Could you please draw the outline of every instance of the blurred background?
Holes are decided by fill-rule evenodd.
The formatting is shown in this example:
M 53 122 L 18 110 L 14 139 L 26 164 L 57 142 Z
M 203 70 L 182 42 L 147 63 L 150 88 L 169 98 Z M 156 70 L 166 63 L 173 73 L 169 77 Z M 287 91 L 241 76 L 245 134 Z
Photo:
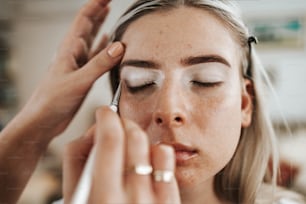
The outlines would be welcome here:
M 302 193 L 306 196 L 306 140 L 306 37 L 306 0 L 239 0 L 238 3 L 241 7 L 243 16 L 253 34 L 258 37 L 260 42 L 256 47 L 272 82 L 278 99 L 276 101 L 273 92 L 267 90 L 267 96 L 269 100 L 270 113 L 277 131 L 281 156 L 282 179 L 279 184 Z M 55 54 L 57 48 L 78 9 L 84 4 L 86 0 L 0 0 L 0 130 L 25 103 L 45 73 L 51 60 Z M 20 201 L 23 204 L 48 203 L 61 197 L 61 162 L 64 145 L 72 139 L 81 135 L 92 121 L 95 108 L 102 104 L 108 104 L 111 96 L 107 77 L 105 76 L 97 81 L 78 114 L 68 129 L 62 135 L 55 139 L 41 161 Z M 120 15 L 133 0 L 112 0 L 111 7 L 111 12 L 100 33 L 108 33 Z M 283 117 L 288 121 L 288 125 L 291 129 L 291 134 L 287 131 L 283 121 Z

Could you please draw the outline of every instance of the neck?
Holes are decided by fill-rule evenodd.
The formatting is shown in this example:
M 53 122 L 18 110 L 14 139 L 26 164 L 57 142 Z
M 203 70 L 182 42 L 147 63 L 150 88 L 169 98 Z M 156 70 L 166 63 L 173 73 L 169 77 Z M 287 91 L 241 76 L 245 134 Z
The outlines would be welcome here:
M 214 191 L 214 180 L 213 178 L 203 183 L 201 183 L 197 186 L 193 187 L 187 186 L 189 187 L 181 187 L 180 185 L 180 193 L 182 204 L 201 204 L 205 203 L 214 204 L 224 204 L 216 195 Z

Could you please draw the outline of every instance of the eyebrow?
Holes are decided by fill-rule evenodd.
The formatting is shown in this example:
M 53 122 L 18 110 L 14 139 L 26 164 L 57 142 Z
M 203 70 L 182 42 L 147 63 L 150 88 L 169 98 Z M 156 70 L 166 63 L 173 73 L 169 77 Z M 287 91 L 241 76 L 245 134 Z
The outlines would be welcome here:
M 126 60 L 121 63 L 120 68 L 120 69 L 125 66 L 129 66 L 143 68 L 156 68 L 160 67 L 160 64 L 156 63 L 157 62 L 142 60 L 133 59 L 129 60 Z
M 191 56 L 180 60 L 180 63 L 184 66 L 188 66 L 205 63 L 216 62 L 221 63 L 229 67 L 231 67 L 229 62 L 224 58 L 218 55 L 203 55 L 199 56 Z M 133 59 L 129 60 L 126 60 L 121 63 L 120 68 L 121 69 L 126 66 L 138 67 L 141 68 L 158 68 L 161 66 L 160 64 L 153 61 L 147 60 L 142 60 Z
M 231 67 L 229 62 L 224 58 L 218 55 L 204 55 L 200 56 L 192 57 L 188 57 L 186 58 L 181 60 L 181 64 L 185 65 L 183 66 L 187 66 L 194 65 L 204 63 L 216 62 L 221 63 L 229 67 Z

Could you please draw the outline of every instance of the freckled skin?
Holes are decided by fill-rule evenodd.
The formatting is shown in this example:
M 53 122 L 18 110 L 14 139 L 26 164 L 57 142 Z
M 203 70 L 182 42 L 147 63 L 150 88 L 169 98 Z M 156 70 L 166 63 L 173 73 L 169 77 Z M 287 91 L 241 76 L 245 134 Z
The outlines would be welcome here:
M 176 166 L 176 177 L 178 181 L 182 199 L 189 196 L 190 190 L 201 193 L 202 197 L 207 194 L 213 194 L 213 178 L 231 159 L 236 149 L 240 137 L 241 127 L 249 125 L 245 118 L 251 118 L 241 105 L 245 97 L 242 93 L 239 66 L 239 48 L 229 32 L 219 19 L 205 11 L 194 8 L 181 7 L 167 12 L 149 14 L 133 22 L 128 28 L 122 39 L 126 47 L 126 52 L 122 60 L 133 59 L 151 60 L 161 65 L 158 69 L 162 70 L 165 76 L 162 86 L 146 97 L 139 97 L 131 94 L 124 85 L 120 102 L 120 114 L 124 117 L 136 121 L 147 133 L 152 143 L 158 142 L 167 143 L 175 142 L 190 145 L 198 150 L 198 156 L 192 159 L 187 164 Z M 230 62 L 229 73 L 221 87 L 204 90 L 200 89 L 192 89 L 182 82 L 182 70 L 189 68 L 181 64 L 181 58 L 195 55 L 218 54 Z M 179 124 L 166 123 L 173 120 L 177 115 L 183 119 Z M 160 125 L 155 122 L 158 117 L 163 118 L 164 124 Z

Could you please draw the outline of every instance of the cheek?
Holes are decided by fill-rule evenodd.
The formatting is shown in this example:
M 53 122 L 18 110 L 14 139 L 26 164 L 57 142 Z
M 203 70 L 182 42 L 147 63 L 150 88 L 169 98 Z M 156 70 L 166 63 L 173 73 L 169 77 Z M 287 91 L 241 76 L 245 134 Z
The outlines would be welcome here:
M 201 149 L 204 156 L 207 160 L 206 162 L 210 164 L 211 169 L 216 172 L 220 171 L 229 161 L 232 157 L 237 147 L 239 141 L 241 129 L 241 99 L 240 95 L 226 95 L 222 96 L 209 100 L 207 100 L 200 105 L 199 103 L 200 110 L 194 112 L 194 120 L 197 124 L 201 136 L 198 140 Z
M 152 113 L 153 107 L 152 109 L 152 104 L 148 100 L 144 101 L 135 100 L 133 97 L 128 96 L 124 94 L 121 95 L 119 106 L 120 116 L 127 119 L 131 120 L 137 123 L 141 128 L 145 130 L 149 125 L 151 120 Z
M 240 113 L 240 100 L 235 97 L 217 97 L 209 100 L 198 100 L 197 104 L 193 106 L 191 114 L 192 118 L 190 127 L 188 128 L 190 135 L 189 139 L 198 147 L 200 156 L 198 162 L 194 162 L 192 168 L 178 167 L 177 171 L 176 171 L 178 182 L 181 188 L 187 187 L 191 187 L 198 184 L 204 183 L 210 180 L 227 165 L 233 156 L 237 147 L 239 141 L 241 128 Z
M 241 95 L 238 93 L 234 94 L 225 94 L 210 100 L 206 101 L 200 105 L 201 109 L 197 111 L 198 117 L 202 116 L 202 120 L 194 120 L 200 122 L 199 127 L 203 127 L 207 130 L 216 131 L 217 135 L 225 139 L 229 139 L 233 137 L 238 137 L 241 127 Z M 204 120 L 203 115 L 206 115 Z

